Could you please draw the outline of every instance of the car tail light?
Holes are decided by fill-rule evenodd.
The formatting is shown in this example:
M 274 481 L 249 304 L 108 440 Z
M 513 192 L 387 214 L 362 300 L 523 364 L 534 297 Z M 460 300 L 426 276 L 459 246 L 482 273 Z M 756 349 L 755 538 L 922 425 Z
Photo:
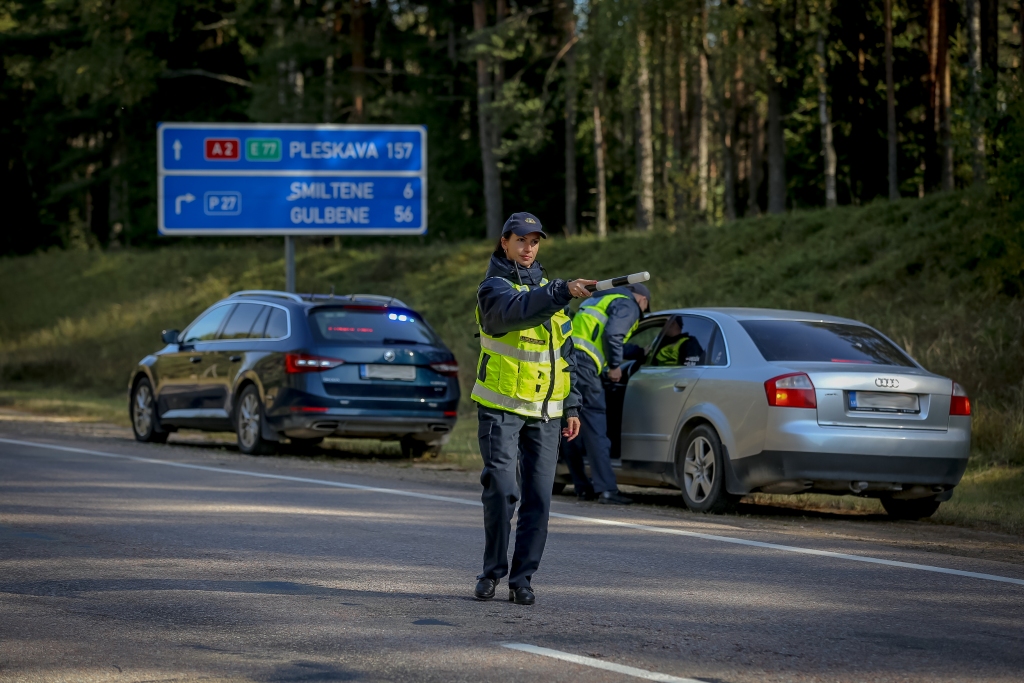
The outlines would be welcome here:
M 457 411 L 451 410 L 453 411 L 444 411 L 444 417 L 457 417 L 458 414 Z
M 804 373 L 793 373 L 773 378 L 765 382 L 765 389 L 769 405 L 779 407 L 808 408 L 816 408 L 816 397 L 814 387 L 808 375 Z
M 450 362 L 433 363 L 430 365 L 431 369 L 438 373 L 446 376 L 457 377 L 459 370 L 458 364 L 454 361 L 448 361 Z
M 955 382 L 953 384 L 950 408 L 950 416 L 971 416 L 971 405 L 970 400 L 966 392 L 962 386 Z
M 344 363 L 342 360 L 303 354 L 287 353 L 285 356 L 285 365 L 286 373 L 293 374 L 311 372 L 319 372 L 334 368 Z

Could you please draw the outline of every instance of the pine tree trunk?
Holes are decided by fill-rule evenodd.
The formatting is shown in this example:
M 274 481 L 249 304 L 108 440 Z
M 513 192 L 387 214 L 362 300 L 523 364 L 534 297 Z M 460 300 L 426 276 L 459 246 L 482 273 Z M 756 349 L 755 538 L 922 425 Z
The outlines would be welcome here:
M 565 56 L 566 73 L 565 78 L 565 108 L 564 115 L 565 137 L 565 231 L 567 235 L 575 235 L 577 231 L 577 193 L 576 170 L 576 100 L 577 96 L 576 77 L 576 54 L 575 47 L 571 47 Z M 564 3 L 564 38 L 567 43 L 575 39 L 576 27 L 576 18 L 572 5 Z
M 884 5 L 885 41 L 885 62 L 887 105 L 888 178 L 888 193 L 890 201 L 896 201 L 900 199 L 899 185 L 897 173 L 897 136 L 893 68 L 892 11 L 892 0 L 885 0 Z
M 827 61 L 825 47 L 826 30 L 825 25 L 828 15 L 827 5 L 821 19 L 822 23 L 817 34 L 816 43 L 818 95 L 819 121 L 821 130 L 822 152 L 824 159 L 824 166 L 826 207 L 831 208 L 837 206 L 836 185 L 836 171 L 837 159 L 833 141 L 833 131 L 827 103 L 828 94 L 827 79 Z
M 365 24 L 363 16 L 364 7 L 363 0 L 352 0 L 351 30 L 351 38 L 353 83 L 354 96 L 353 111 L 351 118 L 353 123 L 362 123 L 365 118 L 365 71 L 366 67 L 365 54 Z
M 738 214 L 736 203 L 736 132 L 735 127 L 738 93 L 741 87 L 743 75 L 742 66 L 737 56 L 737 63 L 731 78 L 726 74 L 723 86 L 724 110 L 721 120 L 722 134 L 722 163 L 724 196 L 723 201 L 723 210 L 725 219 L 729 221 L 735 220 Z
M 951 82 L 948 47 L 949 43 L 947 16 L 947 6 L 945 0 L 938 0 L 937 15 L 937 74 L 939 111 L 937 124 L 941 158 L 940 163 L 940 186 L 943 191 L 952 191 L 955 185 L 954 164 L 954 148 L 951 131 Z
M 484 193 L 486 217 L 486 233 L 489 239 L 496 239 L 500 236 L 503 224 L 502 197 L 500 183 L 500 177 L 494 152 L 494 138 L 491 123 L 491 76 L 487 59 L 482 57 L 477 59 L 477 107 L 478 131 L 484 180 Z M 474 23 L 474 29 L 478 31 L 486 26 L 486 9 L 485 0 L 473 0 L 472 4 Z
M 763 141 L 762 130 L 763 126 L 758 103 L 755 99 L 751 104 L 750 114 L 748 119 L 749 133 L 749 156 L 747 214 L 753 216 L 761 215 L 761 208 L 759 202 L 759 194 L 762 177 L 762 147 Z
M 982 86 L 983 82 L 981 32 L 981 0 L 966 0 L 968 37 L 968 72 L 971 100 L 969 109 L 971 136 L 973 182 L 977 185 L 985 183 L 985 138 L 982 118 Z
M 604 239 L 607 235 L 607 205 L 605 161 L 606 157 L 606 146 L 603 133 L 603 124 L 601 110 L 604 91 L 604 73 L 599 69 L 592 69 L 593 79 L 592 89 L 593 107 L 594 143 L 597 201 L 597 233 L 599 238 Z
M 663 45 L 663 57 L 661 65 L 662 92 L 662 130 L 663 128 L 661 179 L 664 196 L 665 216 L 668 221 L 675 220 L 675 194 L 672 173 L 675 161 L 676 131 L 678 115 L 677 104 L 678 89 L 676 85 L 677 75 L 674 70 L 678 65 L 675 55 L 675 22 L 670 18 L 666 23 Z
M 709 205 L 709 176 L 710 170 L 709 157 L 710 135 L 708 97 L 709 81 L 709 70 L 707 53 L 702 45 L 698 50 L 698 82 L 697 86 L 699 94 L 698 112 L 697 168 L 698 184 L 698 211 L 706 220 L 706 215 Z
M 775 61 L 776 75 L 769 74 L 768 83 L 768 116 L 767 127 L 768 177 L 768 214 L 779 214 L 785 211 L 786 202 L 785 149 L 784 144 L 782 74 L 784 66 L 785 45 L 781 25 L 783 19 L 781 11 L 776 11 L 775 16 Z
M 637 33 L 638 49 L 637 82 L 639 93 L 639 119 L 638 160 L 639 190 L 636 225 L 638 230 L 648 230 L 653 226 L 654 210 L 654 176 L 653 141 L 649 63 L 650 55 L 649 38 L 645 27 L 641 26 Z
M 767 128 L 768 174 L 768 214 L 779 214 L 785 212 L 786 198 L 785 160 L 783 126 L 782 121 L 782 95 L 780 85 L 774 78 L 769 77 L 768 98 L 768 124 Z

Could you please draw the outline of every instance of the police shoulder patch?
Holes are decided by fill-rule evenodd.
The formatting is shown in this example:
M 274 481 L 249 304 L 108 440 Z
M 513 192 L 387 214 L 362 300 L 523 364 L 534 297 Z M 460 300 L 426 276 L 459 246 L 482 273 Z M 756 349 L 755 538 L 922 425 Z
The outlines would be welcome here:
M 561 330 L 563 334 L 569 334 L 572 329 L 572 320 L 566 322 L 561 326 Z

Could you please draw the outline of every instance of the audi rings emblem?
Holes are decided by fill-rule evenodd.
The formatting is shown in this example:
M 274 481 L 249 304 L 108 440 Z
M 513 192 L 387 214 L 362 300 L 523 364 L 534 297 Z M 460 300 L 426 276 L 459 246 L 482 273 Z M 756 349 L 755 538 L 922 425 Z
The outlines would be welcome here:
M 899 388 L 899 380 L 894 378 L 875 378 L 875 386 L 882 388 Z
M 395 351 L 389 349 L 384 352 L 384 359 L 389 362 L 393 362 L 396 357 Z

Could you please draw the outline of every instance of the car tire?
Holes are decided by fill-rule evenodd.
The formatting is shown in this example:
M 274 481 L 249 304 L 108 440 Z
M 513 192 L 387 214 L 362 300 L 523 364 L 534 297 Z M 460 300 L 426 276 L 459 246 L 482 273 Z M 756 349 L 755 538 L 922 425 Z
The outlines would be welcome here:
M 134 436 L 139 442 L 160 443 L 165 443 L 169 436 L 169 432 L 158 429 L 158 419 L 156 413 L 156 401 L 152 386 L 148 378 L 142 378 L 135 385 L 132 391 L 130 402 L 130 415 Z
M 930 517 L 938 510 L 940 503 L 935 496 L 907 500 L 891 498 L 882 498 L 881 502 L 888 515 L 894 519 L 911 520 L 917 520 Z
M 563 493 L 567 485 L 567 484 L 560 482 L 554 482 L 552 489 L 552 495 L 559 495 Z
M 262 437 L 262 424 L 264 417 L 264 412 L 258 389 L 255 385 L 250 384 L 242 391 L 236 404 L 235 413 L 235 420 L 237 441 L 240 452 L 250 455 L 265 455 L 272 451 L 272 445 Z
M 676 461 L 676 479 L 681 489 L 684 502 L 692 512 L 719 514 L 725 512 L 733 507 L 738 497 L 728 493 L 725 487 L 725 474 L 724 451 L 717 433 L 708 423 L 696 427 L 689 433 L 678 449 Z

